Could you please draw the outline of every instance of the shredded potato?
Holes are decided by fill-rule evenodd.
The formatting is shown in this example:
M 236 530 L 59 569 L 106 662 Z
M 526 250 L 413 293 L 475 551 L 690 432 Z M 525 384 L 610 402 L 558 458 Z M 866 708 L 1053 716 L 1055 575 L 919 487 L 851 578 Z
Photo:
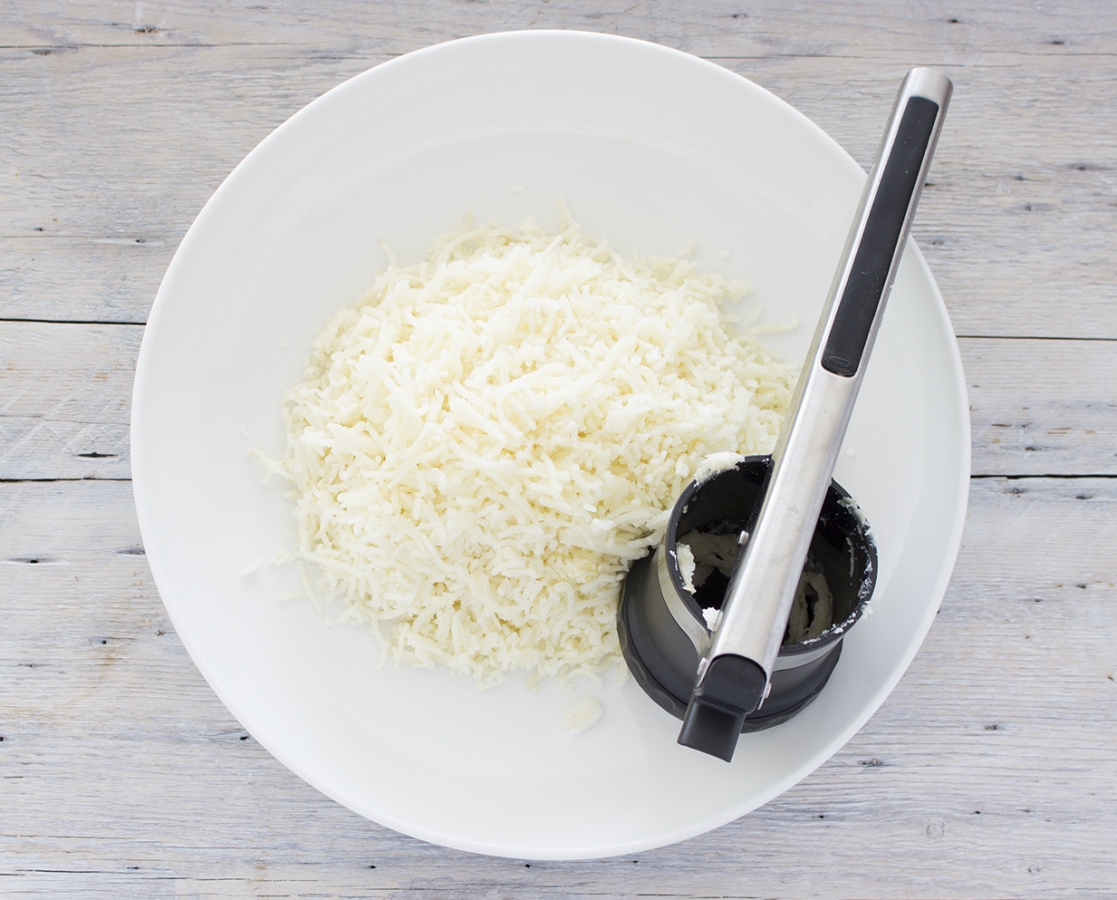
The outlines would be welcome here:
M 548 234 L 528 219 L 521 232 L 495 226 L 475 227 L 469 222 L 437 240 L 423 263 L 402 269 L 393 261 L 354 307 L 341 310 L 318 335 L 302 382 L 286 395 L 283 411 L 289 438 L 276 470 L 292 482 L 298 522 L 297 559 L 318 564 L 318 591 L 345 597 L 347 620 L 372 623 L 399 662 L 446 666 L 490 685 L 514 668 L 559 678 L 602 671 L 620 657 L 614 621 L 619 587 L 629 565 L 660 540 L 673 502 L 710 452 L 770 453 L 790 399 L 793 373 L 750 336 L 731 336 L 718 305 L 745 293 L 747 285 L 699 275 L 687 259 L 626 260 L 568 220 L 560 234 Z

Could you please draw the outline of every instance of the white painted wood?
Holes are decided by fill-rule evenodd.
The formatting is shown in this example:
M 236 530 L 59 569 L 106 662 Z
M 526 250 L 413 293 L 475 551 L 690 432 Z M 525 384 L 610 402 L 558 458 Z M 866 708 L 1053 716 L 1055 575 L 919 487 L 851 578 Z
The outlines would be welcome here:
M 1073 481 L 981 479 L 975 482 L 968 534 L 951 590 L 921 654 L 893 696 L 853 742 L 797 788 L 761 810 L 708 836 L 633 858 L 587 863 L 543 864 L 488 859 L 433 848 L 370 824 L 317 794 L 255 744 L 209 691 L 172 631 L 142 559 L 128 552 L 138 539 L 128 484 L 0 485 L 0 545 L 19 561 L 0 562 L 6 621 L 0 633 L 0 788 L 7 813 L 0 824 L 0 882 L 6 895 L 93 896 L 384 896 L 399 888 L 424 896 L 692 897 L 825 896 L 913 897 L 1066 895 L 1108 888 L 1113 874 L 1111 839 L 1117 821 L 1117 659 L 1110 622 L 1117 591 L 1117 485 L 1106 479 Z M 1052 559 L 1051 545 L 1081 549 Z
M 4 362 L 0 370 L 0 479 L 85 478 L 129 478 L 128 426 L 132 384 L 142 327 L 21 322 L 0 322 L 0 341 Z
M 160 239 L 144 239 L 144 243 L 136 243 L 136 238 L 99 238 L 38 235 L 34 237 L 0 236 L 0 319 L 15 319 L 143 323 L 175 247 Z
M 520 3 L 416 2 L 108 3 L 0 0 L 0 737 L 0 897 L 388 897 L 440 897 L 1099 897 L 1117 892 L 1117 618 L 1117 479 L 1117 465 L 1117 112 L 1112 104 L 1117 8 L 1105 0 L 1040 4 L 1021 1 L 776 3 L 537 0 Z M 898 688 L 860 735 L 809 779 L 763 809 L 708 836 L 637 857 L 586 863 L 541 864 L 489 859 L 430 847 L 369 823 L 320 796 L 257 746 L 212 694 L 173 633 L 140 551 L 129 482 L 127 449 L 128 403 L 141 326 L 78 323 L 143 323 L 167 262 L 196 212 L 231 168 L 275 126 L 334 84 L 398 53 L 466 34 L 520 27 L 586 28 L 647 38 L 713 59 L 785 97 L 867 164 L 900 74 L 910 64 L 943 65 L 958 86 L 915 230 L 949 305 L 960 340 L 972 405 L 975 474 L 972 507 L 954 581 L 926 644 Z
M 1117 382 L 1117 341 L 1095 341 L 961 339 L 960 344 L 970 403 L 974 473 L 1005 475 L 1117 475 L 1117 405 L 1114 401 Z
M 0 479 L 129 477 L 128 422 L 133 370 L 143 328 L 128 326 L 0 322 L 0 346 L 5 346 L 8 364 L 0 373 Z M 970 400 L 973 435 L 972 463 L 974 475 L 1117 475 L 1117 406 L 1113 401 L 1113 385 L 1117 383 L 1117 341 L 962 339 L 960 343 Z
M 783 96 L 826 129 L 864 164 L 870 161 L 899 76 L 909 63 L 942 63 L 958 87 L 915 230 L 936 272 L 961 335 L 1117 337 L 1117 248 L 1116 113 L 1110 112 L 1110 73 L 1094 36 L 1117 29 L 1113 8 L 1103 3 L 1039 17 L 996 34 L 1010 16 L 972 7 L 940 13 L 920 5 L 883 16 L 874 4 L 834 4 L 821 18 L 755 7 L 746 20 L 732 20 L 728 3 L 692 4 L 684 15 L 630 12 L 621 31 L 707 54 Z M 123 14 L 100 24 L 68 11 L 23 45 L 0 50 L 0 105 L 7 170 L 0 179 L 0 317 L 142 321 L 171 253 L 198 210 L 231 168 L 272 129 L 321 92 L 400 51 L 482 28 L 494 14 L 460 4 L 429 9 L 425 28 L 405 29 L 406 9 L 341 4 L 296 26 L 280 11 L 190 11 L 144 6 L 161 31 L 136 34 Z M 609 13 L 593 20 L 573 6 L 535 6 L 538 21 L 611 29 Z M 499 27 L 527 24 L 525 10 L 509 10 Z M 1083 34 L 1079 11 L 1098 27 Z M 229 46 L 252 31 L 260 42 Z M 36 239 L 67 237 L 63 248 Z
M 1042 56 L 1107 54 L 1111 49 L 1115 10 L 1104 0 L 1081 0 L 1036 8 L 1025 0 L 1001 0 L 995 3 L 965 0 L 947 5 L 907 0 L 885 5 L 866 0 L 835 0 L 808 10 L 773 2 L 742 4 L 728 0 L 693 0 L 668 6 L 652 0 L 604 0 L 591 4 L 570 0 L 498 5 L 446 3 L 401 3 L 340 0 L 326 4 L 287 2 L 234 6 L 211 1 L 186 4 L 164 2 L 85 4 L 48 0 L 36 4 L 35 14 L 24 12 L 14 0 L 5 0 L 6 46 L 42 48 L 88 44 L 141 48 L 238 44 L 263 44 L 296 49 L 329 45 L 355 53 L 404 52 L 439 41 L 481 32 L 522 28 L 579 28 L 605 32 L 620 31 L 706 56 L 750 57 L 767 55 L 902 58 L 917 50 L 937 54 L 937 61 L 992 62 L 1009 53 Z

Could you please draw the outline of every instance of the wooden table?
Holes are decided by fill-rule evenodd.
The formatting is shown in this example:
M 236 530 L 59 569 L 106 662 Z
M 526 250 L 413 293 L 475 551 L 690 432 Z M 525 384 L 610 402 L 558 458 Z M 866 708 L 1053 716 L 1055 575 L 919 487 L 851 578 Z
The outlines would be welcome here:
M 1117 88 L 1117 7 L 1109 2 L 839 2 L 790 5 L 773 0 L 453 2 L 67 3 L 2 1 L 0 69 L 0 894 L 96 897 L 354 896 L 471 897 L 960 897 L 1117 896 Z M 941 614 L 907 676 L 867 727 L 820 770 L 768 806 L 707 836 L 635 857 L 583 863 L 528 863 L 452 852 L 392 833 L 325 799 L 256 745 L 210 691 L 174 634 L 143 558 L 129 484 L 128 415 L 134 365 L 148 309 L 171 255 L 199 208 L 234 165 L 273 128 L 326 89 L 387 58 L 439 41 L 485 31 L 544 26 L 614 32 L 664 43 L 712 59 L 774 91 L 814 119 L 865 164 L 871 159 L 899 77 L 913 63 L 942 67 L 957 91 L 914 232 L 944 292 L 959 337 L 972 407 L 974 473 L 966 538 Z

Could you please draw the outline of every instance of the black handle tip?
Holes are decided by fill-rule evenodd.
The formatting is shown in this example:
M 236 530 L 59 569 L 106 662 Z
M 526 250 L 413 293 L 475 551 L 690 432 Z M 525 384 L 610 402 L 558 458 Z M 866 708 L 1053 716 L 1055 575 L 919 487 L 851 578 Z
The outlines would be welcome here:
M 690 699 L 678 740 L 680 744 L 731 762 L 745 718 L 760 706 L 768 684 L 766 673 L 754 660 L 732 654 L 714 657 Z

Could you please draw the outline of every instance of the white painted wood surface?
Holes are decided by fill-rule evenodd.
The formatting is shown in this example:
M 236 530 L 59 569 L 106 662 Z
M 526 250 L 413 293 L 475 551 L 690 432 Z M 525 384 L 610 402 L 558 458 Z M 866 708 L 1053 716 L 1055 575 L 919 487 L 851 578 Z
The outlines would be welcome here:
M 68 3 L 0 1 L 0 897 L 353 896 L 476 897 L 1117 897 L 1117 305 L 1117 9 L 1110 2 L 841 2 L 786 5 L 771 0 L 455 2 Z M 519 27 L 585 28 L 648 38 L 713 59 L 785 97 L 867 163 L 899 75 L 911 64 L 941 65 L 956 82 L 955 100 L 915 229 L 955 319 L 971 394 L 975 475 L 965 542 L 942 612 L 906 678 L 864 730 L 818 772 L 768 806 L 707 836 L 632 858 L 559 864 L 488 859 L 431 847 L 371 824 L 317 794 L 253 742 L 209 690 L 171 630 L 142 555 L 128 480 L 128 400 L 142 326 L 166 264 L 194 215 L 231 168 L 274 127 L 327 88 L 391 56 L 454 36 Z

